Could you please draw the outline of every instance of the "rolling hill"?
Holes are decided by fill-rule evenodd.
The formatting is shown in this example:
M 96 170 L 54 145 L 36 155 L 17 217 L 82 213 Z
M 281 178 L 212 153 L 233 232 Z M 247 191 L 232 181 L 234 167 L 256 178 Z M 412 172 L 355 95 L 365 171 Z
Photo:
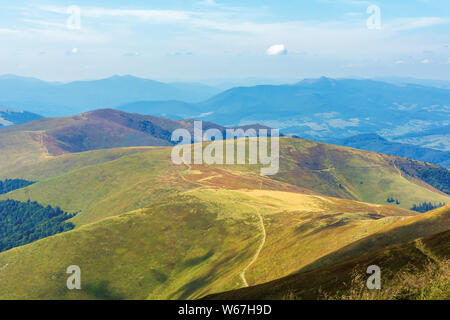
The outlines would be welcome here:
M 407 231 L 378 244 L 382 246 L 447 230 L 449 226 L 448 216 L 436 217 L 416 214 L 403 209 L 323 196 L 317 193 L 248 173 L 238 171 L 196 166 L 186 171 L 183 167 L 168 167 L 164 162 L 164 148 L 139 152 L 97 165 L 84 167 L 37 183 L 32 186 L 10 193 L 6 197 L 20 199 L 23 195 L 44 203 L 58 203 L 82 210 L 71 222 L 76 224 L 75 230 L 50 237 L 0 254 L 1 298 L 94 299 L 184 299 L 200 298 L 209 294 L 267 282 L 285 276 L 323 259 L 333 262 L 332 255 L 341 251 L 356 256 L 366 252 L 358 243 L 388 230 L 408 226 Z M 83 290 L 76 292 L 65 290 L 65 267 L 74 263 L 83 269 Z M 111 150 L 102 150 L 89 153 L 103 153 Z M 66 164 L 69 155 L 63 155 Z M 357 248 L 348 251 L 352 245 Z
M 229 190 L 201 187 L 174 196 L 164 195 L 145 208 L 138 209 L 77 227 L 72 231 L 57 235 L 0 254 L 2 286 L 0 290 L 0 298 L 11 298 L 96 299 L 120 298 L 129 299 L 189 299 L 202 297 L 207 294 L 272 280 L 296 270 L 316 259 L 411 215 L 410 212 L 390 207 L 376 206 L 349 201 L 291 192 Z M 65 290 L 65 268 L 73 263 L 82 267 L 85 290 L 77 292 Z M 273 250 L 278 251 L 278 258 L 268 264 L 266 257 L 273 257 Z M 31 271 L 37 269 L 34 263 L 39 263 L 39 275 Z M 449 227 L 439 222 L 436 229 Z M 21 284 L 15 280 L 21 273 Z M 331 244 L 325 239 L 335 239 Z M 34 284 L 24 287 L 24 282 Z M 279 232 L 284 225 L 284 233 Z
M 189 129 L 192 121 L 178 121 L 108 110 L 100 110 L 73 117 L 39 120 L 18 126 L 0 129 L 1 148 L 8 151 L 0 155 L 0 178 L 25 179 L 36 183 L 0 196 L 0 200 L 35 201 L 44 206 L 60 207 L 65 212 L 78 214 L 69 220 L 76 228 L 0 253 L 0 299 L 197 299 L 213 294 L 274 281 L 300 271 L 317 270 L 394 245 L 401 245 L 421 237 L 431 237 L 450 228 L 448 212 L 420 214 L 408 210 L 412 205 L 426 201 L 450 203 L 450 197 L 429 184 L 438 185 L 440 180 L 429 180 L 424 172 L 440 169 L 428 164 L 382 154 L 288 137 L 280 138 L 280 171 L 276 176 L 260 176 L 260 165 L 174 165 L 171 160 L 171 146 L 120 146 L 128 135 L 147 134 L 158 142 L 165 141 L 162 133 L 182 126 Z M 66 267 L 78 264 L 82 271 L 82 291 L 66 290 Z M 48 141 L 57 141 L 60 152 L 50 152 Z M 401 202 L 398 206 L 390 206 L 385 200 L 393 196 Z M 115 141 L 117 148 L 104 149 L 106 141 Z M 68 139 L 84 133 L 83 140 Z
M 52 118 L 46 118 L 13 127 L 0 128 L 0 147 L 3 151 L 0 155 L 0 173 L 3 168 L 19 167 L 25 164 L 32 164 L 48 157 L 69 153 L 112 148 L 144 146 L 171 146 L 175 144 L 171 139 L 172 132 L 177 129 L 183 128 L 188 130 L 193 137 L 194 120 L 174 120 L 166 118 L 133 114 L 111 109 L 102 109 L 70 117 Z M 209 122 L 203 122 L 202 126 L 204 130 L 213 128 L 225 132 L 226 128 Z M 257 124 L 243 127 L 243 129 L 254 128 L 268 128 Z

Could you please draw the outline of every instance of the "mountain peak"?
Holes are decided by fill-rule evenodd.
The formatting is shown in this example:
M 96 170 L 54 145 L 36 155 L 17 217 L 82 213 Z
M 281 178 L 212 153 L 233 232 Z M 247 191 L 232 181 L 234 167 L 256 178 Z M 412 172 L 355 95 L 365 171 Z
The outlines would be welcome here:
M 308 85 L 327 86 L 335 86 L 337 82 L 337 80 L 323 76 L 319 78 L 311 78 L 305 79 L 299 82 L 298 84 L 301 85 Z

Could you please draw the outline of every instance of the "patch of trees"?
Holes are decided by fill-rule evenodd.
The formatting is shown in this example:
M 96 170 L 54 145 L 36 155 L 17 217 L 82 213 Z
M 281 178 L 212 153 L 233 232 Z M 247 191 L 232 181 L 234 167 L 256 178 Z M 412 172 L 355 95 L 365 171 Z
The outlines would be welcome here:
M 446 205 L 445 203 L 434 204 L 430 202 L 424 202 L 422 203 L 417 205 L 415 204 L 411 209 L 411 210 L 423 213 L 436 209 L 442 207 Z
M 450 170 L 445 168 L 440 167 L 432 164 L 406 159 L 397 159 L 395 163 L 403 172 L 409 175 L 420 179 L 437 189 L 445 193 L 450 195 Z
M 429 184 L 435 188 L 445 193 L 450 195 L 450 170 L 444 168 L 436 167 L 422 167 L 417 170 L 418 174 L 421 179 Z
M 394 197 L 390 197 L 385 200 L 389 203 L 395 203 L 396 205 L 400 205 L 400 201 L 397 199 L 392 198 Z
M 0 202 L 0 252 L 8 250 L 15 247 L 24 245 L 55 234 L 71 230 L 74 228 L 74 224 L 65 222 L 76 214 L 70 214 L 61 210 L 59 207 L 54 208 L 50 206 L 43 206 L 36 202 L 27 201 L 23 202 L 12 200 L 4 200 Z
M 0 180 L 0 194 L 5 194 L 12 191 L 28 186 L 35 183 L 35 182 L 19 179 L 7 179 L 5 180 Z

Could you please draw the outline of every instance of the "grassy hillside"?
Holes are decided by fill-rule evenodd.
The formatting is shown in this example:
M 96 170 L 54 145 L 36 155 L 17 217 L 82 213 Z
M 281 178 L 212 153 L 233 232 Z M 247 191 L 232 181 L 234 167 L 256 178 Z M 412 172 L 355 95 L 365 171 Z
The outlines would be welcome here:
M 80 212 L 70 221 L 76 225 L 74 230 L 7 251 L 0 254 L 0 298 L 97 299 L 187 299 L 200 298 L 210 294 L 261 284 L 281 278 L 302 270 L 312 270 L 333 265 L 346 259 L 358 257 L 369 252 L 448 230 L 450 226 L 447 210 L 421 215 L 404 209 L 415 203 L 426 201 L 449 203 L 449 197 L 419 179 L 397 168 L 394 157 L 358 150 L 317 143 L 301 139 L 281 138 L 280 173 L 273 177 L 259 176 L 259 166 L 240 165 L 232 166 L 174 165 L 170 159 L 171 149 L 163 147 L 111 149 L 44 157 L 36 164 L 25 164 L 20 168 L 2 171 L 5 177 L 33 180 L 37 183 L 1 196 L 0 199 L 33 200 L 45 205 L 58 206 L 69 213 Z M 74 263 L 82 268 L 83 290 L 74 292 L 65 288 L 66 268 Z M 382 206 L 389 195 L 401 200 L 401 206 Z
M 274 179 L 316 191 L 329 196 L 334 196 L 372 203 L 387 204 L 387 198 L 392 197 L 400 201 L 400 207 L 408 209 L 423 199 L 439 199 L 448 204 L 449 196 L 437 190 L 415 176 L 409 175 L 396 166 L 396 161 L 401 158 L 360 150 L 319 143 L 300 139 L 282 138 L 280 153 L 280 170 Z M 433 165 L 422 164 L 427 168 Z
M 449 299 L 450 277 L 449 261 L 450 257 L 450 231 L 448 231 L 448 223 L 450 212 L 450 206 L 443 211 L 431 213 L 427 215 L 446 215 L 447 223 L 447 231 L 423 238 L 404 243 L 389 246 L 330 265 L 308 271 L 299 272 L 264 284 L 209 296 L 207 299 L 349 299 Z M 369 265 L 378 265 L 381 269 L 382 289 L 378 291 L 369 291 L 365 285 L 367 277 L 366 270 Z
M 339 234 L 348 228 L 354 230 L 354 238 L 360 237 L 411 213 L 390 207 L 380 207 L 343 200 L 294 193 L 278 192 L 203 189 L 189 191 L 181 195 L 166 198 L 145 208 L 85 225 L 67 233 L 57 235 L 0 254 L 0 298 L 48 298 L 52 299 L 93 298 L 160 299 L 198 298 L 211 293 L 239 288 L 255 282 L 255 270 L 259 270 L 259 282 L 279 276 L 272 270 L 283 269 L 282 276 L 300 267 L 304 262 L 332 251 L 355 239 Z M 318 250 L 304 250 L 305 260 L 295 258 L 280 264 L 283 254 L 285 258 L 298 256 L 298 247 L 285 246 L 291 242 L 295 242 L 308 237 L 315 242 L 337 237 L 340 241 Z M 72 264 L 80 265 L 83 273 L 83 290 L 76 292 L 65 290 L 65 269 Z M 334 225 L 333 215 L 329 216 L 330 209 L 341 211 L 350 220 L 344 225 Z M 321 221 L 311 229 L 295 232 L 301 219 Z M 290 221 L 291 225 L 285 224 L 291 232 L 281 235 L 277 229 L 278 223 L 283 220 Z M 266 251 L 277 250 L 281 259 L 273 259 L 267 266 Z M 266 230 L 267 235 L 261 250 L 263 238 L 262 227 Z M 280 241 L 283 236 L 290 236 L 284 241 Z
M 426 201 L 450 203 L 450 197 L 440 193 L 421 181 L 411 177 L 406 178 L 403 173 L 396 169 L 391 157 L 379 154 L 296 139 L 281 138 L 281 148 L 280 173 L 272 178 L 259 176 L 259 168 L 255 166 L 192 166 L 190 171 L 186 166 L 172 165 L 169 148 L 106 150 L 55 157 L 42 163 L 5 174 L 9 178 L 20 178 L 37 181 L 34 185 L 21 189 L 0 197 L 25 201 L 29 199 L 54 206 L 59 206 L 67 212 L 81 212 L 74 220 L 74 224 L 85 224 L 110 216 L 141 208 L 155 200 L 187 190 L 204 187 L 231 189 L 259 189 L 321 194 L 372 203 L 385 204 L 388 197 L 392 196 L 401 201 L 400 207 L 409 209 L 415 204 Z

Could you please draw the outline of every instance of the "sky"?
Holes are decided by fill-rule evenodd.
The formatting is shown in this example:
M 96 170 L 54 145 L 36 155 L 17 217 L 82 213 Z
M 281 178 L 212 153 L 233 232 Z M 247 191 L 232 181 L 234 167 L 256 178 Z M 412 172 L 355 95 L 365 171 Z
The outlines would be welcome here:
M 50 81 L 68 81 L 94 79 L 127 74 L 163 81 L 195 81 L 209 83 L 234 79 L 261 79 L 286 82 L 323 76 L 334 77 L 373 77 L 390 76 L 450 80 L 450 6 L 447 0 L 392 0 L 374 1 L 352 0 L 152 0 L 139 1 L 95 0 L 48 1 L 22 0 L 10 1 L 0 0 L 0 74 L 13 74 L 38 78 Z

